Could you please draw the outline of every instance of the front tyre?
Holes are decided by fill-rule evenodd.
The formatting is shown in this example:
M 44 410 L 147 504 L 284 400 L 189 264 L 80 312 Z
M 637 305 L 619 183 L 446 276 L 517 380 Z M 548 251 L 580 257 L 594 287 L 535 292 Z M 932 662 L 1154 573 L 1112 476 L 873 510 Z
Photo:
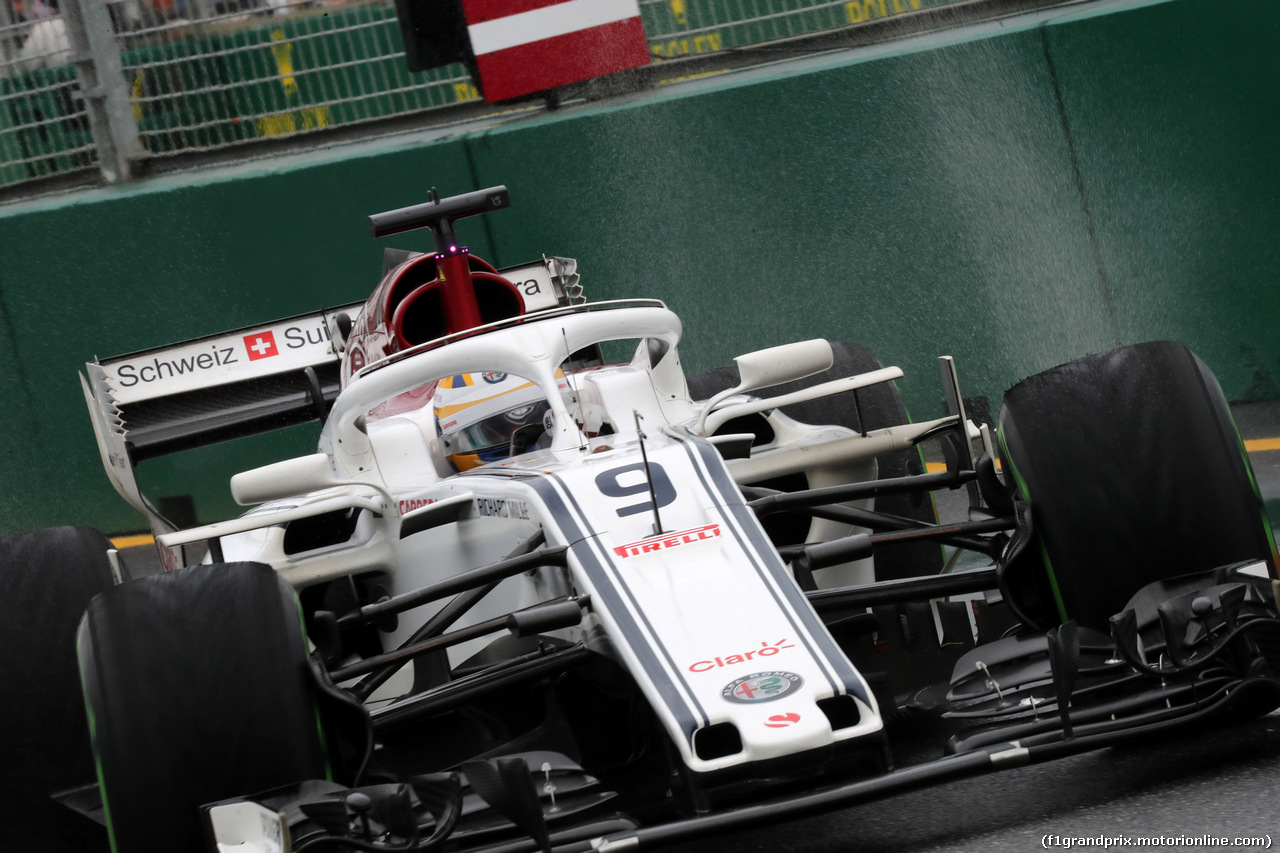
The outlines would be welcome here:
M 1276 576 L 1276 551 L 1269 520 L 1228 405 L 1210 369 L 1186 347 L 1169 341 L 1123 347 L 1073 361 L 1023 380 L 1005 394 L 999 428 L 1002 463 L 1022 499 L 1030 504 L 1036 536 L 1022 558 L 1006 568 L 1003 581 L 1007 597 L 1034 626 L 1043 627 L 1073 619 L 1083 626 L 1107 631 L 1109 617 L 1121 610 L 1136 591 L 1154 581 L 1247 560 L 1264 560 L 1272 577 Z
M 149 577 L 110 590 L 92 601 L 79 628 L 79 658 L 108 826 L 116 853 L 203 850 L 200 805 L 328 775 L 298 603 L 292 589 L 269 567 L 255 562 L 198 566 Z

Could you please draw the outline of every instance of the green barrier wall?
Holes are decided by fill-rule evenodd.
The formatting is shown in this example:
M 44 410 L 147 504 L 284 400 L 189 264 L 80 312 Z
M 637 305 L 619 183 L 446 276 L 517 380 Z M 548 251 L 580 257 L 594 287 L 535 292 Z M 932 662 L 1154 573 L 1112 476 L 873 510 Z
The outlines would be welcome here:
M 360 299 L 375 285 L 382 244 L 366 237 L 364 215 L 421 201 L 432 184 L 449 194 L 506 182 L 514 208 L 460 226 L 473 250 L 502 266 L 549 253 L 579 257 L 590 297 L 657 296 L 685 317 L 684 363 L 696 371 L 744 351 L 812 336 L 861 341 L 908 374 L 899 384 L 917 418 L 942 412 L 936 355 L 955 355 L 965 392 L 998 402 L 1002 390 L 1030 372 L 1120 343 L 1165 338 L 1184 340 L 1212 366 L 1231 400 L 1280 398 L 1280 346 L 1277 342 L 1280 210 L 1280 4 L 1265 0 L 1213 4 L 1173 0 L 1003 26 L 687 83 L 641 101 L 563 109 L 545 118 L 442 138 L 423 135 L 0 209 L 0 388 L 8 405 L 8 440 L 0 455 L 0 525 L 7 530 L 74 521 L 122 532 L 141 523 L 108 488 L 74 375 L 81 362 Z M 158 495 L 194 494 L 202 516 L 231 512 L 224 474 L 207 476 L 207 465 L 240 466 L 308 450 L 316 429 L 300 428 L 241 451 L 217 447 L 143 469 Z M 426 249 L 430 237 L 402 234 L 392 245 Z

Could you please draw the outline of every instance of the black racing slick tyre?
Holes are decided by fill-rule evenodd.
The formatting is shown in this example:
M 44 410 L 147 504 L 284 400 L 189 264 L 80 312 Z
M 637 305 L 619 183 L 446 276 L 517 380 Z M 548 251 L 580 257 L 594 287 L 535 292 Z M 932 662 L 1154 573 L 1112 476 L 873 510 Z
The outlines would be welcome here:
M 1266 511 L 1228 405 L 1210 369 L 1187 348 L 1177 343 L 1159 342 L 1124 347 L 1073 361 L 1023 380 L 1006 393 L 998 424 L 1002 466 L 1031 510 L 1035 535 L 1022 556 L 1004 569 L 1006 597 L 1037 628 L 1072 619 L 1086 627 L 1107 631 L 1108 622 L 1140 588 L 1151 582 L 1248 560 L 1264 560 L 1275 578 L 1275 544 Z
M 290 587 L 269 567 L 255 562 L 198 566 L 149 577 L 110 590 L 92 601 L 79 628 L 80 666 L 91 720 L 102 798 L 114 851 L 122 853 L 205 850 L 199 806 L 308 779 L 326 779 L 328 769 L 297 598 Z
M 93 782 L 94 767 L 76 659 L 76 627 L 90 599 L 112 586 L 113 578 L 106 552 L 113 546 L 100 532 L 87 528 L 64 527 L 24 533 L 0 539 L 0 679 L 6 694 L 0 711 L 0 848 L 19 850 L 73 849 L 88 851 L 105 849 L 106 835 L 98 825 L 74 815 L 49 795 Z
M 850 393 L 808 401 L 781 408 L 786 415 L 806 424 L 842 426 L 857 431 L 869 431 L 910 422 L 902 397 L 891 381 L 859 390 L 856 407 Z M 877 581 L 936 574 L 942 567 L 942 550 L 934 543 L 918 542 L 879 549 L 874 558 Z M 831 380 L 881 369 L 883 365 L 871 351 L 861 344 L 832 343 L 834 365 L 826 372 L 797 381 L 777 385 L 764 392 L 770 396 L 785 394 Z M 874 502 L 875 511 L 933 524 L 938 520 L 934 506 L 929 496 L 896 494 L 877 497 Z M 736 366 L 723 366 L 689 377 L 688 383 L 692 400 L 704 400 L 738 382 Z M 878 480 L 924 473 L 924 465 L 917 448 L 882 455 L 877 458 Z M 731 432 L 737 428 L 730 421 L 720 431 Z

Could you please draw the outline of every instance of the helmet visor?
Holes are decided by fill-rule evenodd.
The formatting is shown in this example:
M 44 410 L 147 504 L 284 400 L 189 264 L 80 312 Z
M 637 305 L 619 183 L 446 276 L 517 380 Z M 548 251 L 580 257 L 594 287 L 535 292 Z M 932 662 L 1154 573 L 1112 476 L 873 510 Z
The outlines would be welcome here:
M 549 409 L 549 403 L 544 400 L 515 408 L 473 424 L 467 425 L 441 437 L 451 454 L 476 454 L 509 449 L 512 438 L 518 430 L 531 424 L 542 425 L 544 416 Z M 531 435 L 527 443 L 531 446 L 536 442 L 537 435 Z M 516 451 L 523 451 L 529 448 L 519 447 Z

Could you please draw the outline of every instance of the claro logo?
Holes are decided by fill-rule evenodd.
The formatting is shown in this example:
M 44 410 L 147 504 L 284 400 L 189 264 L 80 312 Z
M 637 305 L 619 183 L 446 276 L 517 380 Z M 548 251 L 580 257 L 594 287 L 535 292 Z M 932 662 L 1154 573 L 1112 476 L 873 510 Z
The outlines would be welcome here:
M 750 649 L 743 652 L 696 662 L 688 667 L 689 671 L 697 673 L 706 672 L 719 668 L 773 656 L 784 649 L 794 648 L 794 644 L 787 639 L 783 639 L 773 643 L 762 641 L 759 649 Z

